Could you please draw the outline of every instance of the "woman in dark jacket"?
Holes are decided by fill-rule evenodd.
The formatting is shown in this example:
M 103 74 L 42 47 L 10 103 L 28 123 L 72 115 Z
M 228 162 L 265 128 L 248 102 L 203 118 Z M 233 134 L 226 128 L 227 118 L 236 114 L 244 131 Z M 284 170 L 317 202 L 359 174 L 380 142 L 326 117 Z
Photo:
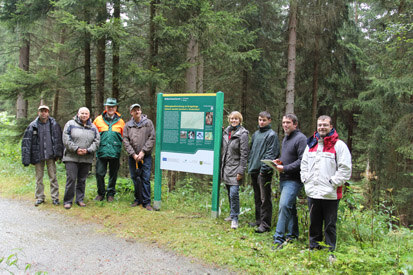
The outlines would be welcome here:
M 237 111 L 233 111 L 228 117 L 229 126 L 223 131 L 222 146 L 222 153 L 221 178 L 226 185 L 228 191 L 228 195 L 230 206 L 230 217 L 224 220 L 231 220 L 231 228 L 235 229 L 238 228 L 239 202 L 239 187 L 242 181 L 247 164 L 249 148 L 248 143 L 248 130 L 241 126 L 243 119 L 242 115 Z

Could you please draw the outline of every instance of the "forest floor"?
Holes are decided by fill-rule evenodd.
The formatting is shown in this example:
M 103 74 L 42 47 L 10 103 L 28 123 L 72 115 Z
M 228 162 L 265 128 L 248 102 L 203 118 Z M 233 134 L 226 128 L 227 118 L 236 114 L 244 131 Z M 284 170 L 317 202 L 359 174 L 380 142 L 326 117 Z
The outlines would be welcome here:
M 36 207 L 26 201 L 20 201 L 0 198 L 0 237 L 1 241 L 0 250 L 0 255 L 8 255 L 0 266 L 0 273 L 7 272 L 18 274 L 24 273 L 71 274 L 228 274 L 230 271 L 210 266 L 204 265 L 198 260 L 186 257 L 179 256 L 174 253 L 143 242 L 117 237 L 111 234 L 103 233 L 101 225 L 95 224 L 52 212 L 42 207 Z

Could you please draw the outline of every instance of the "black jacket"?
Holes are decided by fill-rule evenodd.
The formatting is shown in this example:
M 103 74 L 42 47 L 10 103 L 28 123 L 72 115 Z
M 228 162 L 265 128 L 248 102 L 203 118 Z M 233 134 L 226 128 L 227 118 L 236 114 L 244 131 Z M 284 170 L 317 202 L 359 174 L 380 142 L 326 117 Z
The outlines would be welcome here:
M 37 118 L 31 122 L 25 131 L 23 137 L 21 149 L 22 155 L 22 162 L 24 166 L 28 166 L 30 164 L 35 164 L 40 162 L 40 154 L 39 135 L 38 133 L 39 129 L 38 125 L 39 121 L 39 118 Z M 54 118 L 49 117 L 51 138 L 52 139 L 53 159 L 62 159 L 63 154 L 62 132 L 61 128 Z

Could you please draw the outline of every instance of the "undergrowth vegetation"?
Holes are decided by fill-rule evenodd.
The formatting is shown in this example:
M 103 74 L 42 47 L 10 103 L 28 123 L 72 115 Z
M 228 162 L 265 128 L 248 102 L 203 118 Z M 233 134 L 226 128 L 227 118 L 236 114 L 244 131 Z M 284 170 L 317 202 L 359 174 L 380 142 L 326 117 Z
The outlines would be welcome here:
M 96 183 L 93 174 L 87 180 L 85 201 L 88 207 L 82 208 L 75 206 L 68 211 L 60 207 L 53 207 L 49 197 L 48 178 L 45 174 L 45 184 L 46 204 L 39 207 L 78 219 L 102 224 L 104 233 L 112 233 L 125 238 L 144 241 L 149 244 L 154 243 L 160 246 L 211 264 L 222 266 L 236 272 L 268 274 L 313 274 L 317 273 L 356 274 L 408 274 L 413 272 L 413 235 L 411 229 L 400 226 L 391 208 L 387 208 L 385 203 L 378 209 L 368 209 L 364 207 L 363 182 L 355 182 L 351 184 L 340 203 L 337 226 L 337 241 L 336 260 L 333 264 L 328 261 L 329 254 L 326 250 L 308 251 L 308 229 L 309 219 L 305 196 L 301 194 L 297 203 L 299 218 L 300 236 L 299 240 L 278 251 L 272 250 L 272 235 L 275 229 L 278 200 L 278 186 L 275 177 L 273 187 L 273 227 L 271 233 L 257 234 L 247 223 L 254 220 L 253 189 L 247 184 L 240 189 L 240 201 L 241 205 L 240 226 L 237 230 L 230 230 L 230 223 L 223 221 L 229 214 L 227 194 L 223 185 L 220 192 L 221 216 L 217 219 L 211 219 L 211 177 L 187 174 L 177 182 L 175 190 L 168 191 L 165 183 L 162 188 L 162 200 L 161 211 L 147 211 L 141 207 L 133 208 L 129 206 L 133 199 L 133 184 L 129 178 L 119 178 L 117 188 L 118 192 L 113 203 L 93 201 L 96 191 Z M 33 166 L 23 168 L 20 158 L 20 144 L 7 136 L 12 132 L 2 130 L 0 136 L 0 190 L 1 196 L 34 202 L 35 174 Z M 58 168 L 58 180 L 60 187 L 60 199 L 64 198 L 65 174 L 64 163 L 59 163 Z M 0 255 L 0 259 L 6 259 L 9 255 Z M 162 182 L 169 180 L 164 177 Z

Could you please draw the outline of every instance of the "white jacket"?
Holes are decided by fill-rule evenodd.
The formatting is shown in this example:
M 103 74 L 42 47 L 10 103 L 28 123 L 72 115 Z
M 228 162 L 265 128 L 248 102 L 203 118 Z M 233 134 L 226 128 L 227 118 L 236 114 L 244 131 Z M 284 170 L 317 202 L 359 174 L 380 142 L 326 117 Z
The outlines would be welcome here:
M 300 173 L 302 182 L 303 182 L 307 196 L 314 199 L 321 199 L 332 200 L 341 199 L 342 195 L 342 186 L 346 181 L 350 179 L 352 166 L 351 155 L 347 146 L 343 141 L 337 140 L 332 151 L 328 152 L 323 152 L 324 145 L 324 141 L 321 137 L 318 141 L 318 146 L 316 145 L 310 150 L 308 144 L 304 152 L 300 167 L 301 171 Z

